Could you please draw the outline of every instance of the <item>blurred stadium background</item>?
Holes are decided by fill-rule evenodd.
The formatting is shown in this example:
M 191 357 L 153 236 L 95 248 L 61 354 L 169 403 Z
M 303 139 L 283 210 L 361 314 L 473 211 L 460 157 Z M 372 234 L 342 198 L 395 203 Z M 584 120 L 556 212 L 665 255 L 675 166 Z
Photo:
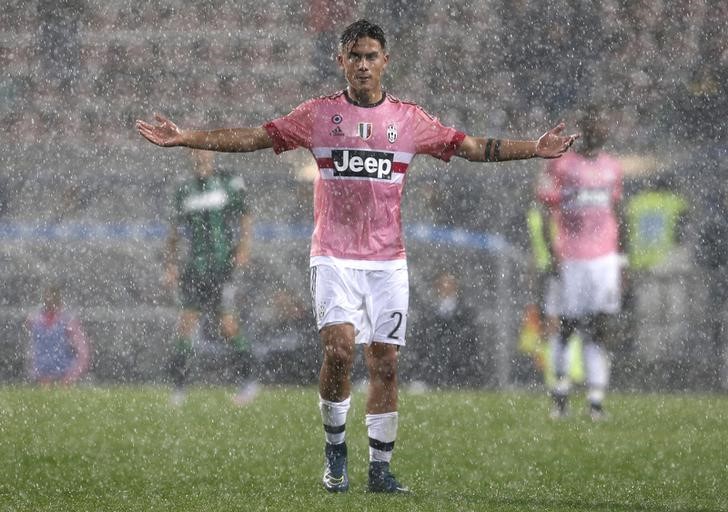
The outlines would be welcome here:
M 5 1 L 0 12 L 0 202 L 0 379 L 6 383 L 23 380 L 23 318 L 37 304 L 43 283 L 52 278 L 65 286 L 69 305 L 79 311 L 94 345 L 92 377 L 95 382 L 161 382 L 176 318 L 175 299 L 161 289 L 161 260 L 170 191 L 189 171 L 184 149 L 158 149 L 139 138 L 133 120 L 161 112 L 186 126 L 257 125 L 285 113 L 304 99 L 344 87 L 335 67 L 331 35 L 360 15 L 384 25 L 392 57 L 385 87 L 396 96 L 416 101 L 451 125 L 472 133 L 534 138 L 562 118 L 572 127 L 579 108 L 591 101 L 606 104 L 613 129 L 610 148 L 628 164 L 627 193 L 639 189 L 651 175 L 667 175 L 690 203 L 687 237 L 669 265 L 643 279 L 634 327 L 615 330 L 615 386 L 629 389 L 716 390 L 728 387 L 724 302 L 715 291 L 726 288 L 725 239 L 707 229 L 727 223 L 725 196 L 728 38 L 721 34 L 728 24 L 728 4 L 716 0 L 674 1 L 483 0 L 365 1 L 338 12 L 337 2 L 190 0 L 103 2 L 87 0 Z M 422 158 L 411 169 L 405 202 L 412 289 L 410 347 L 446 343 L 416 329 L 425 316 L 434 274 L 445 267 L 461 280 L 480 336 L 467 385 L 498 388 L 539 383 L 529 358 L 517 350 L 521 313 L 528 299 L 528 241 L 525 219 L 534 180 L 543 162 L 504 163 L 482 172 L 466 162 L 443 163 Z M 241 278 L 241 318 L 266 366 L 265 381 L 310 383 L 315 379 L 318 342 L 308 317 L 286 324 L 295 310 L 279 307 L 281 293 L 308 310 L 307 256 L 310 216 L 310 160 L 301 151 L 279 157 L 269 152 L 252 155 L 220 155 L 218 163 L 245 176 L 257 223 L 252 266 Z M 407 350 L 403 354 L 403 380 L 415 380 L 426 350 Z

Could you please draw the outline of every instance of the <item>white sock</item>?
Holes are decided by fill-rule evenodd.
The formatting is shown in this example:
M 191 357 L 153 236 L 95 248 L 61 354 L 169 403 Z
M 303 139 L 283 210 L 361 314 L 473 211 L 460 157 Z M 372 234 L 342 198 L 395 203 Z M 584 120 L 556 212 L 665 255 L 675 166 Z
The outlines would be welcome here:
M 601 405 L 605 397 L 605 393 L 604 389 L 600 388 L 589 388 L 587 395 L 588 404 Z
M 345 440 L 345 428 L 348 411 L 350 407 L 350 397 L 340 402 L 333 402 L 322 399 L 319 395 L 319 406 L 324 428 L 326 442 L 330 444 L 342 444 Z
M 398 420 L 398 412 L 393 412 L 378 414 L 367 414 L 365 420 L 368 432 L 369 442 L 369 451 L 370 461 L 391 462 L 395 441 L 397 436 Z
M 560 395 L 566 395 L 569 393 L 571 386 L 569 375 L 569 365 L 568 348 L 567 343 L 561 342 L 561 336 L 557 334 L 551 337 L 550 343 L 552 362 L 556 379 L 553 391 Z
M 609 361 L 605 350 L 600 344 L 590 341 L 584 344 L 584 360 L 588 390 L 588 400 L 592 403 L 600 404 L 603 401 L 605 393 L 609 383 Z

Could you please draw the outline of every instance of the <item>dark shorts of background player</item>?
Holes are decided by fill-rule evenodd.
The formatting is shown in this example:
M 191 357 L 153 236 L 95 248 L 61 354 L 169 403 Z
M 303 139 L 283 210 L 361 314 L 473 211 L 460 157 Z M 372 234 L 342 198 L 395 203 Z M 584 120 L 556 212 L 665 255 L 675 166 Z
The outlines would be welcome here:
M 180 285 L 180 294 L 181 304 L 183 308 L 192 310 L 221 313 L 221 307 L 223 299 L 223 290 L 226 284 L 231 278 L 232 271 L 228 271 L 201 273 L 186 269 L 182 275 Z
M 230 304 L 224 305 L 223 291 L 226 284 L 232 280 L 232 271 L 212 273 L 201 273 L 186 269 L 183 273 L 180 282 L 180 300 L 183 308 L 200 312 L 204 314 L 212 314 L 216 315 L 232 311 L 225 311 L 226 308 L 232 309 Z M 233 379 L 237 385 L 254 378 L 256 365 L 252 352 L 244 337 L 238 335 L 232 344 L 225 344 L 226 349 L 218 353 L 204 364 L 212 364 L 215 369 L 226 368 L 231 369 Z M 192 354 L 190 346 L 179 345 L 172 359 L 170 366 L 170 373 L 176 387 L 181 387 L 185 385 L 188 379 L 188 359 Z M 214 341 L 219 339 L 213 336 Z

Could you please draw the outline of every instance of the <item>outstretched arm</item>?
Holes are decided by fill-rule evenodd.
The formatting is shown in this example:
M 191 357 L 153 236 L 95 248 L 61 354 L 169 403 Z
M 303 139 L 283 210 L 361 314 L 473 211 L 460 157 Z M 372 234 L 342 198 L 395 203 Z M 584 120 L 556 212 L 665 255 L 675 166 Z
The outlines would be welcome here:
M 557 158 L 567 151 L 580 134 L 562 135 L 565 125 L 561 123 L 544 134 L 537 140 L 513 140 L 466 136 L 455 154 L 470 161 L 479 162 L 492 162 L 525 159 L 537 157 L 544 158 Z
M 151 142 L 163 147 L 182 146 L 193 148 L 224 152 L 249 152 L 272 147 L 273 143 L 264 127 L 246 128 L 231 128 L 211 130 L 182 130 L 173 122 L 161 115 L 155 113 L 156 125 L 137 119 L 136 127 L 140 134 Z

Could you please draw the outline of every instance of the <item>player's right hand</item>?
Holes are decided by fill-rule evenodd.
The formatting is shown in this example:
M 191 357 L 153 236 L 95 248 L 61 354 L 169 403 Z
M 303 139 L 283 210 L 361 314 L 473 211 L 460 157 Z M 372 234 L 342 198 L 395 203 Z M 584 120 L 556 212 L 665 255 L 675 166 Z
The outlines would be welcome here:
M 183 136 L 182 132 L 174 122 L 159 114 L 155 114 L 155 118 L 158 124 L 153 124 L 140 120 L 136 120 L 136 127 L 140 134 L 152 143 L 163 147 L 167 147 L 183 145 Z

